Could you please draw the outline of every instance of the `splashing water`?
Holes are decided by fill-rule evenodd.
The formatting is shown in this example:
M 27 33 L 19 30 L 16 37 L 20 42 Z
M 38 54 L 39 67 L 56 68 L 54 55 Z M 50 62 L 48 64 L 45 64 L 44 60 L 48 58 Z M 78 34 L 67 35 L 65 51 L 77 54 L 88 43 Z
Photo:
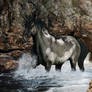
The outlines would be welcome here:
M 86 68 L 85 72 L 81 72 L 78 68 L 77 66 L 77 71 L 74 72 L 72 71 L 71 70 L 69 61 L 66 62 L 62 68 L 62 72 L 59 72 L 55 71 L 55 67 L 53 65 L 50 72 L 48 73 L 47 73 L 42 65 L 39 66 L 35 69 L 31 68 L 34 67 L 36 65 L 37 61 L 37 57 L 35 56 L 31 56 L 28 54 L 23 54 L 22 58 L 19 59 L 19 67 L 15 73 L 15 77 L 13 78 L 15 78 L 20 81 L 21 81 L 23 87 L 27 89 L 26 92 L 86 92 L 86 91 L 88 87 L 89 82 L 92 77 L 92 68 L 88 66 L 87 67 L 85 63 L 85 70 Z M 26 91 L 21 91 L 24 92 Z
M 19 66 L 16 72 L 14 73 L 17 75 L 25 76 L 26 77 L 29 73 L 36 65 L 37 61 L 37 57 L 35 56 L 36 55 L 32 56 L 29 54 L 23 54 L 21 58 L 19 60 Z

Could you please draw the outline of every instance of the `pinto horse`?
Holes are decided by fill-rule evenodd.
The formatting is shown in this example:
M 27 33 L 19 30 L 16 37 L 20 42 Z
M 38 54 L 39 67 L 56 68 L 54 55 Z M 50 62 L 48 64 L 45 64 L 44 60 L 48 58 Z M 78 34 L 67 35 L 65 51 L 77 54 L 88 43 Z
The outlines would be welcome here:
M 33 39 L 35 44 L 35 48 L 38 58 L 38 65 L 41 64 L 44 66 L 47 71 L 50 71 L 51 67 L 51 65 L 55 65 L 55 69 L 60 71 L 62 66 L 64 63 L 65 62 L 68 60 L 70 60 L 71 69 L 74 70 L 76 70 L 76 63 L 80 62 L 79 61 L 79 59 L 81 51 L 80 45 L 79 43 L 74 37 L 70 36 L 66 36 L 62 35 L 61 37 L 57 39 L 48 32 L 47 28 L 43 27 L 43 26 L 41 27 L 40 25 L 36 25 L 36 27 L 35 25 L 31 31 L 32 35 L 33 35 Z M 80 64 L 83 66 L 79 66 L 80 70 L 82 70 L 83 72 L 84 68 L 83 64 Z

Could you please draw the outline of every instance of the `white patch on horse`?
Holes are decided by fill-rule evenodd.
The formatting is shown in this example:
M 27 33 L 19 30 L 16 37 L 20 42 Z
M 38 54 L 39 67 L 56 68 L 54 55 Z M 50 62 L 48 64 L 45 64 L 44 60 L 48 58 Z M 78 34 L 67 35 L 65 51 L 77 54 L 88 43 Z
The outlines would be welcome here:
M 52 52 L 50 48 L 47 48 L 46 50 L 46 54 L 48 58 L 48 61 L 49 59 L 52 63 L 53 64 L 54 63 L 56 58 L 56 54 L 53 52 Z
M 56 54 L 53 52 L 51 52 L 48 58 L 51 62 L 52 60 L 52 65 L 54 63 L 56 58 Z
M 65 42 L 61 39 L 58 39 L 57 42 L 61 45 L 65 44 L 63 43 Z
M 48 48 L 46 50 L 46 55 L 50 54 L 51 50 L 52 49 Z
M 69 56 L 70 58 L 76 46 L 74 43 L 70 50 L 65 52 L 65 53 L 62 57 L 58 58 L 58 60 L 63 62 L 69 58 Z

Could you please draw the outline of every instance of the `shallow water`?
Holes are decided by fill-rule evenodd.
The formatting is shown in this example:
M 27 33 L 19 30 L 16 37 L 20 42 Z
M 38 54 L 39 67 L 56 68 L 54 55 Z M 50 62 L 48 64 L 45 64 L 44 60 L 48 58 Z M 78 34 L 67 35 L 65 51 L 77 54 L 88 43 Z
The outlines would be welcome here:
M 54 68 L 54 66 L 52 66 L 51 70 L 48 74 L 45 70 L 44 67 L 40 65 L 36 69 L 32 69 L 32 66 L 36 63 L 33 63 L 33 61 L 36 62 L 36 58 L 37 57 L 33 56 L 32 57 L 27 54 L 26 55 L 25 53 L 19 61 L 19 66 L 18 70 L 17 70 L 14 72 L 10 73 L 0 74 L 0 92 L 86 92 L 86 91 L 88 87 L 89 82 L 92 78 L 92 65 L 88 63 L 89 64 L 85 64 L 85 71 L 83 72 L 81 72 L 78 68 L 77 66 L 77 71 L 73 72 L 74 71 L 71 71 L 70 65 L 68 61 L 64 64 L 62 68 L 62 72 L 56 72 Z

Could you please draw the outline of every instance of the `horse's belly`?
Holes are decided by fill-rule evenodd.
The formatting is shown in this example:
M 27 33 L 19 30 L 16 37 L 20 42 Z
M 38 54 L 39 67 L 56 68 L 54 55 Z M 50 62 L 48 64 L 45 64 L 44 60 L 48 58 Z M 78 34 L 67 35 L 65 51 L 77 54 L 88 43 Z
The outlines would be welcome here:
M 56 61 L 64 62 L 70 58 L 72 54 L 72 51 L 71 53 L 67 52 L 65 52 L 65 53 L 62 57 L 58 57 L 57 56 Z
M 59 62 L 64 62 L 70 58 L 72 54 L 73 50 L 66 51 L 62 53 L 62 50 L 60 55 L 60 52 L 59 54 L 54 52 L 54 51 L 51 50 L 51 48 L 47 48 L 46 51 L 46 55 L 47 59 L 46 57 L 47 60 L 52 62 L 52 64 Z

